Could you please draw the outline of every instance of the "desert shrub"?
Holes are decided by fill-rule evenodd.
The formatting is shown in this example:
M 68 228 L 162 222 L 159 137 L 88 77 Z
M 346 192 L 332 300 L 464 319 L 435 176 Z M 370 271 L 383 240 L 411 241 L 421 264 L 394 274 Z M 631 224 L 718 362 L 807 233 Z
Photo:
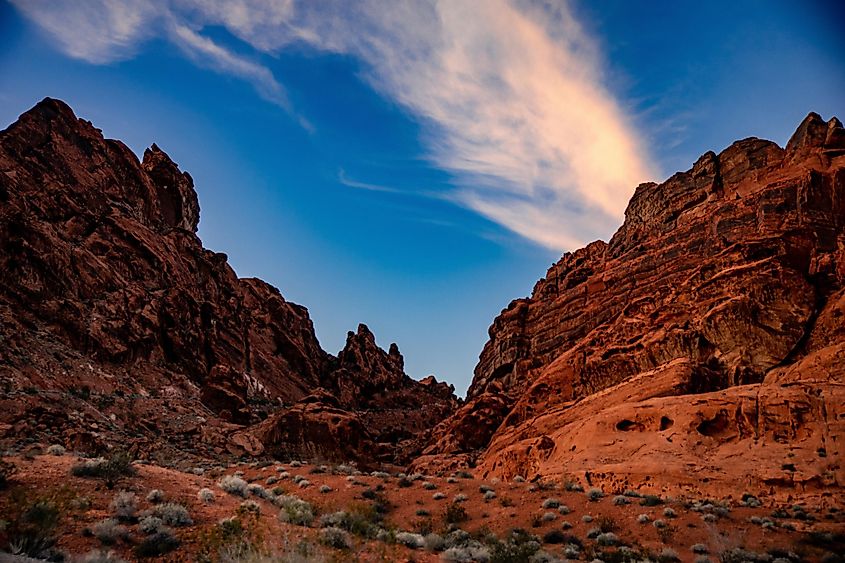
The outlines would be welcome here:
M 618 544 L 619 540 L 618 536 L 612 532 L 605 532 L 598 535 L 596 539 L 598 545 L 603 546 L 613 546 Z
M 293 468 L 298 468 L 302 466 L 302 464 L 301 462 L 296 460 L 293 460 L 289 462 L 288 465 Z
M 557 514 L 553 512 L 545 512 L 541 517 L 543 522 L 551 522 L 557 519 Z
M 280 471 L 278 477 L 279 480 L 285 480 L 290 478 L 290 476 L 289 472 L 285 471 Z
M 551 497 L 544 500 L 542 504 L 542 508 L 547 509 L 551 509 L 558 508 L 562 505 L 559 499 Z
M 423 489 L 428 490 L 434 490 L 437 488 L 436 484 L 435 484 L 431 482 L 427 481 L 422 484 Z
M 596 519 L 596 523 L 602 532 L 613 532 L 618 530 L 618 526 L 615 520 L 610 516 L 603 515 L 605 516 L 600 516 Z
M 712 563 L 710 559 L 710 558 L 705 555 L 699 555 L 694 558 L 694 563 Z
M 129 492 L 124 491 L 117 493 L 110 504 L 110 508 L 116 517 L 122 521 L 130 521 L 134 519 L 137 509 L 137 505 L 136 494 Z
M 362 504 L 356 504 L 351 506 L 349 511 L 339 511 L 321 516 L 320 521 L 320 527 L 337 527 L 347 531 L 355 535 L 368 538 L 376 537 L 382 518 L 381 514 L 372 505 Z
M 462 470 L 457 472 L 453 475 L 457 478 L 462 479 L 472 479 L 473 477 L 472 473 Z
M 5 536 L 6 543 L 5 550 L 13 554 L 41 559 L 49 559 L 55 554 L 53 548 L 56 541 L 56 530 L 67 508 L 71 503 L 70 492 L 66 489 L 41 494 L 33 499 L 24 489 L 14 489 L 9 496 L 0 520 L 4 520 L 0 536 Z
M 180 504 L 174 503 L 165 503 L 157 505 L 153 511 L 154 515 L 162 519 L 165 524 L 178 527 L 192 525 L 193 521 L 186 507 Z
M 413 483 L 409 478 L 405 477 L 401 477 L 397 482 L 397 486 L 400 488 L 407 488 L 412 487 Z
M 332 492 L 333 489 L 328 485 L 323 484 L 319 488 L 319 492 L 325 494 Z
M 279 495 L 274 501 L 281 509 L 279 516 L 280 521 L 296 525 L 305 526 L 309 526 L 315 517 L 315 511 L 311 504 L 295 496 Z
M 298 482 L 298 487 L 303 489 L 308 487 L 312 484 L 311 483 L 308 479 L 303 479 Z
M 102 458 L 90 459 L 74 465 L 71 469 L 71 475 L 79 477 L 90 477 L 104 479 L 108 488 L 112 488 L 120 478 L 134 475 L 135 471 L 131 464 L 132 460 L 130 455 L 124 451 L 120 450 L 112 453 L 109 458 Z
M 370 476 L 383 479 L 388 479 L 390 478 L 390 474 L 386 472 L 382 471 L 371 471 Z
M 265 480 L 265 484 L 269 486 L 273 485 L 279 481 L 280 480 L 277 476 L 271 475 Z
M 487 547 L 480 545 L 471 545 L 463 547 L 454 547 L 446 549 L 441 555 L 441 560 L 448 562 L 477 562 L 482 563 L 491 561 L 491 553 Z
M 483 485 L 483 484 L 479 486 L 479 491 L 482 495 L 483 494 L 489 491 L 494 491 L 494 489 L 487 485 Z
M 709 550 L 707 546 L 703 544 L 699 543 L 695 544 L 693 544 L 690 549 L 693 553 L 698 554 L 705 554 L 709 553 Z
M 532 560 L 540 550 L 541 545 L 537 537 L 530 534 L 522 530 L 517 529 L 511 531 L 507 538 L 502 541 L 491 538 L 489 542 L 490 548 L 490 557 L 489 561 L 492 563 L 514 563 Z
M 420 534 L 409 532 L 398 532 L 395 536 L 395 540 L 396 542 L 412 549 L 418 549 L 424 547 L 425 543 L 424 536 Z
M 445 511 L 444 520 L 447 524 L 455 524 L 464 522 L 469 520 L 469 516 L 465 508 L 456 500 L 448 505 Z
M 525 482 L 525 478 L 519 475 L 513 477 L 512 481 L 516 483 L 523 483 Z
M 484 493 L 483 498 L 486 502 L 488 502 L 496 498 L 496 494 L 494 491 L 490 490 Z
M 666 507 L 663 511 L 663 513 L 664 517 L 669 518 L 676 518 L 677 516 L 675 510 L 670 507 Z
M 143 534 L 152 534 L 159 531 L 165 527 L 164 521 L 160 518 L 156 516 L 149 515 L 139 519 L 138 528 Z
M 667 525 L 665 521 L 661 519 L 657 519 L 653 521 L 653 526 L 658 529 L 662 529 L 667 527 Z
M 218 483 L 218 487 L 222 489 L 225 492 L 237 496 L 246 497 L 248 493 L 248 485 L 246 481 L 239 477 L 231 475 L 226 475 Z
M 560 544 L 565 543 L 568 535 L 560 530 L 553 529 L 548 532 L 542 537 L 543 543 L 552 544 Z
M 344 528 L 349 519 L 349 514 L 345 511 L 335 511 L 337 512 L 328 513 L 321 515 L 319 519 L 319 525 L 321 528 L 330 527 L 337 527 Z
M 66 449 L 62 445 L 58 444 L 53 444 L 48 447 L 46 451 L 48 455 L 57 456 L 61 456 L 66 453 Z
M 642 497 L 639 504 L 642 506 L 650 507 L 662 505 L 663 501 L 659 496 L 655 495 L 647 494 Z
M 713 523 L 717 522 L 718 518 L 715 514 L 710 513 L 706 513 L 701 515 L 701 519 L 706 523 Z
M 446 496 L 445 494 L 441 492 L 437 492 L 432 495 L 432 498 L 435 500 L 441 500 L 446 498 Z
M 624 497 L 638 498 L 642 497 L 642 494 L 636 491 L 630 489 L 626 489 L 623 493 Z
M 125 561 L 112 551 L 93 550 L 75 560 L 78 563 L 126 563 Z
M 602 533 L 600 528 L 598 527 L 594 527 L 587 531 L 587 538 L 591 539 L 595 539 L 596 538 Z
M 444 550 L 446 545 L 443 537 L 438 534 L 434 533 L 429 533 L 424 536 L 424 546 L 426 550 L 433 552 L 440 552 Z
M 589 501 L 593 502 L 597 502 L 599 500 L 604 497 L 604 492 L 597 488 L 591 488 L 587 493 L 587 497 Z
M 643 524 L 650 522 L 650 519 L 648 515 L 644 514 L 640 514 L 637 518 L 638 523 Z
M 339 474 L 347 475 L 351 475 L 355 470 L 353 466 L 346 464 L 340 464 L 335 468 L 335 472 Z
M 172 551 L 178 547 L 180 543 L 178 538 L 168 529 L 163 529 L 144 538 L 134 549 L 135 554 L 139 557 L 155 557 L 163 555 Z
M 352 542 L 350 536 L 345 530 L 335 527 L 326 527 L 321 530 L 319 536 L 319 540 L 321 544 L 337 549 L 350 549 L 352 546 Z
M 210 489 L 206 488 L 203 488 L 198 491 L 197 496 L 199 500 L 205 504 L 212 504 L 215 500 L 215 496 L 214 492 Z
M 454 496 L 453 502 L 458 503 L 464 502 L 468 500 L 468 499 L 467 495 L 461 493 Z
M 127 528 L 119 524 L 118 520 L 110 518 L 97 523 L 91 528 L 91 532 L 99 541 L 105 545 L 113 545 L 119 540 L 124 539 L 128 539 L 129 535 Z
M 587 514 L 586 514 L 581 517 L 582 522 L 587 523 L 589 523 L 593 521 L 593 517 L 591 515 Z
M 630 504 L 630 500 L 625 496 L 623 495 L 617 495 L 613 497 L 613 504 L 619 506 Z
M 584 487 L 579 484 L 575 482 L 567 481 L 564 485 L 565 490 L 571 492 L 584 492 Z
M 245 512 L 250 512 L 256 514 L 260 514 L 261 508 L 259 504 L 253 500 L 249 499 L 241 502 L 238 509 L 238 513 Z
M 565 557 L 571 560 L 575 560 L 580 558 L 581 547 L 577 544 L 572 543 L 568 543 L 565 547 L 563 552 Z
M 146 497 L 146 500 L 151 503 L 156 504 L 163 502 L 165 499 L 165 494 L 162 490 L 158 489 L 153 489 L 149 491 Z
M 452 476 L 451 476 L 446 479 L 447 483 L 452 484 L 454 484 L 458 482 L 456 478 Z
M 766 555 L 762 555 L 752 551 L 739 547 L 735 548 L 729 549 L 722 552 L 719 557 L 721 563 L 744 563 L 761 561 L 768 561 L 770 558 Z
M 271 500 L 274 495 L 269 491 L 259 484 L 255 483 L 251 483 L 247 485 L 247 492 L 252 495 L 267 500 Z
M 561 527 L 563 530 L 567 530 L 572 528 L 574 526 L 568 521 L 564 521 L 561 523 Z
M 755 496 L 749 493 L 744 493 L 741 498 L 740 505 L 745 506 L 752 508 L 757 508 L 763 505 L 762 504 L 761 501 Z

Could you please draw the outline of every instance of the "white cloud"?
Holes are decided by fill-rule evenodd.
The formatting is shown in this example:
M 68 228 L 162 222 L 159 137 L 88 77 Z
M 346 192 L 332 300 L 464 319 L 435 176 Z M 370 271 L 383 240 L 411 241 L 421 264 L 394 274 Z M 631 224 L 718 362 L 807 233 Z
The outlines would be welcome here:
M 583 31 L 564 0 L 394 0 L 324 1 L 268 0 L 173 0 L 146 4 L 124 0 L 101 0 L 82 3 L 15 0 L 23 12 L 51 33 L 68 54 L 97 63 L 128 56 L 140 41 L 160 30 L 198 62 L 249 81 L 263 97 L 291 110 L 283 89 L 267 68 L 232 52 L 201 34 L 204 26 L 219 25 L 261 53 L 276 55 L 294 42 L 316 49 L 353 55 L 365 63 L 365 78 L 378 90 L 421 119 L 430 161 L 454 175 L 456 189 L 451 198 L 535 242 L 560 251 L 612 233 L 636 184 L 653 178 L 653 170 L 627 111 L 603 85 L 602 64 L 595 41 Z M 58 25 L 67 18 L 78 23 L 75 27 Z

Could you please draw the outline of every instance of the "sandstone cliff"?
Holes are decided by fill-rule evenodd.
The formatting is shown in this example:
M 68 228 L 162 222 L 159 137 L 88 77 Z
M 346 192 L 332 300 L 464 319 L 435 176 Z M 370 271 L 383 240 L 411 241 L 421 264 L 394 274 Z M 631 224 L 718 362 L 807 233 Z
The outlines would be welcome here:
M 827 122 L 810 113 L 783 149 L 771 142 L 754 138 L 738 141 L 720 153 L 707 152 L 687 171 L 676 174 L 663 183 L 639 185 L 627 208 L 624 223 L 608 243 L 599 241 L 563 256 L 536 285 L 530 297 L 513 301 L 492 323 L 465 405 L 437 427 L 419 467 L 448 467 L 460 463 L 477 464 L 487 476 L 579 475 L 588 481 L 607 480 L 622 488 L 654 481 L 711 489 L 729 484 L 813 488 L 845 485 L 841 456 L 845 434 L 845 336 L 843 330 L 845 271 L 845 131 L 836 117 Z
M 315 403 L 315 395 L 347 417 L 368 416 L 368 432 L 356 440 L 371 453 L 377 447 L 383 461 L 407 457 L 408 442 L 452 412 L 457 403 L 450 387 L 414 381 L 404 373 L 402 357 L 394 343 L 388 354 L 378 347 L 372 334 L 362 324 L 337 359 L 321 349 L 306 308 L 286 301 L 276 288 L 258 279 L 239 279 L 223 254 L 206 250 L 196 234 L 200 211 L 192 179 L 155 145 L 145 151 L 142 162 L 120 141 L 107 139 L 89 122 L 77 118 L 65 103 L 46 98 L 0 134 L 0 433 L 6 445 L 22 441 L 59 440 L 74 448 L 96 450 L 121 440 L 142 453 L 170 447 L 189 452 L 236 453 L 294 455 L 318 450 L 325 456 L 354 457 L 362 451 L 322 444 L 320 432 L 305 432 L 282 439 L 251 427 L 263 420 L 305 410 L 299 402 Z M 299 417 L 306 430 L 312 422 L 307 414 Z

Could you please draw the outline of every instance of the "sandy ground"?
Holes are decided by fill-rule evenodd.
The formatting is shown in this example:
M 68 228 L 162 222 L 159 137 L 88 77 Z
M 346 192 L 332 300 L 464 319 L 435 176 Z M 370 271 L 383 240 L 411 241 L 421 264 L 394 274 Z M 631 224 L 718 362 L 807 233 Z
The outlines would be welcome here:
M 70 468 L 81 460 L 69 454 L 61 456 L 37 456 L 32 459 L 6 458 L 18 467 L 10 486 L 0 494 L 0 520 L 9 518 L 13 496 L 25 492 L 31 496 L 49 494 L 87 498 L 89 505 L 66 511 L 59 525 L 58 547 L 75 556 L 101 547 L 99 540 L 84 533 L 87 528 L 112 515 L 109 505 L 117 491 L 131 491 L 137 494 L 139 512 L 154 506 L 145 499 L 151 489 L 162 489 L 167 501 L 185 505 L 195 524 L 175 529 L 182 545 L 159 561 L 192 561 L 203 543 L 203 536 L 222 519 L 236 514 L 243 498 L 227 494 L 217 486 L 220 474 L 243 472 L 245 480 L 273 488 L 278 487 L 313 504 L 320 515 L 369 502 L 362 494 L 379 486 L 392 507 L 386 516 L 386 524 L 397 529 L 414 531 L 423 526 L 442 533 L 445 529 L 444 514 L 447 506 L 458 493 L 468 496 L 462 504 L 470 518 L 459 526 L 470 533 L 488 530 L 502 539 L 512 528 L 522 528 L 542 538 L 547 532 L 571 524 L 564 532 L 579 537 L 584 544 L 583 559 L 597 543 L 586 536 L 602 517 L 606 525 L 612 519 L 616 534 L 624 544 L 658 554 L 666 547 L 673 548 L 683 562 L 692 562 L 696 557 L 690 547 L 697 543 L 707 546 L 711 561 L 718 561 L 720 552 L 738 546 L 761 553 L 776 550 L 793 551 L 807 561 L 821 560 L 831 547 L 808 541 L 810 532 L 845 533 L 844 499 L 828 499 L 825 507 L 803 506 L 804 511 L 816 520 L 811 522 L 787 518 L 773 519 L 776 527 L 766 528 L 750 519 L 769 518 L 776 507 L 794 510 L 792 506 L 779 507 L 765 504 L 756 508 L 740 507 L 734 498 L 729 515 L 708 524 L 681 499 L 669 499 L 665 505 L 651 507 L 639 506 L 639 498 L 631 498 L 631 505 L 614 505 L 612 491 L 593 503 L 585 493 L 566 491 L 559 483 L 555 490 L 542 490 L 530 483 L 503 483 L 460 478 L 450 484 L 446 478 L 427 477 L 400 488 L 398 479 L 359 475 L 353 484 L 345 474 L 314 474 L 315 465 L 292 466 L 277 463 L 261 468 L 245 464 L 199 475 L 146 465 L 136 465 L 137 475 L 121 479 L 110 491 L 102 480 L 71 476 Z M 319 546 L 319 551 L 328 561 L 441 561 L 439 554 L 373 540 L 353 538 L 353 548 L 345 551 Z M 305 539 L 318 546 L 318 523 L 306 528 L 278 521 L 279 509 L 269 501 L 251 496 L 262 507 L 257 526 L 266 546 L 276 551 Z M 131 546 L 144 535 L 130 523 L 133 540 L 108 547 L 126 560 L 135 560 Z M 542 507 L 544 500 L 554 497 L 570 508 L 570 514 Z M 197 490 L 206 487 L 215 491 L 215 502 L 206 505 L 197 498 Z M 543 544 L 544 550 L 563 559 L 563 545 Z M 291 478 L 300 474 L 312 484 L 303 490 Z M 271 485 L 265 483 L 270 476 L 278 478 L 282 469 L 290 476 Z M 485 501 L 481 486 L 493 489 L 497 498 Z M 660 531 L 651 522 L 662 518 L 669 526 Z M 663 516 L 667 506 L 676 512 L 675 518 Z M 540 520 L 545 512 L 556 515 L 552 521 Z M 637 522 L 640 514 L 648 515 L 650 523 Z M 446 499 L 434 500 L 434 493 L 445 493 Z M 424 489 L 423 482 L 433 483 L 435 490 Z M 321 485 L 331 486 L 331 492 L 320 492 Z M 593 522 L 582 521 L 585 515 L 592 516 Z M 430 517 L 417 515 L 423 509 Z

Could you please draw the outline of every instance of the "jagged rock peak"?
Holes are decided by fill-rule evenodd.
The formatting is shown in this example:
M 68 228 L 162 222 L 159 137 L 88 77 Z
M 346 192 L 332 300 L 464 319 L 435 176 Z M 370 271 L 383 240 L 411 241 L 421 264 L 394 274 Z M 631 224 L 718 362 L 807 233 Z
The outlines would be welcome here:
M 155 185 L 163 218 L 166 223 L 170 226 L 196 232 L 200 216 L 200 211 L 198 199 L 191 176 L 186 172 L 181 172 L 177 164 L 163 151 L 155 143 L 144 151 L 142 166 Z

